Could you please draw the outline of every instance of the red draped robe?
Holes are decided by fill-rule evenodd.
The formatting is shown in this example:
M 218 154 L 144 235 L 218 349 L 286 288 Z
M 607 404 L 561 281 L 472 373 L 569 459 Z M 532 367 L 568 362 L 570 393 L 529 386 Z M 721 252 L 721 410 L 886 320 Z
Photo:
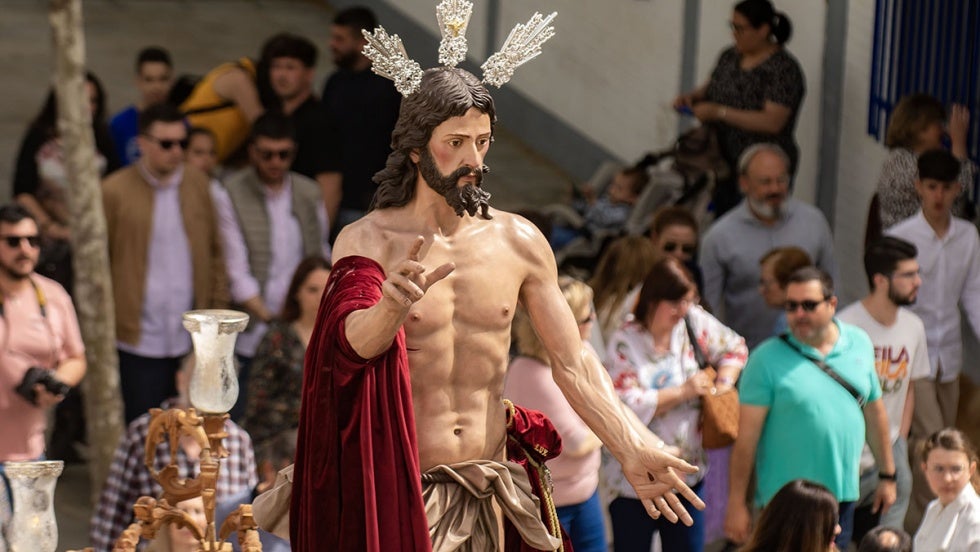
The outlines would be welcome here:
M 290 513 L 291 549 L 299 551 L 402 551 L 407 552 L 432 550 L 421 495 L 420 472 L 404 330 L 399 330 L 392 347 L 377 358 L 362 360 L 345 339 L 344 320 L 351 312 L 371 307 L 380 300 L 384 273 L 378 262 L 362 257 L 346 257 L 333 266 L 305 358 L 303 392 Z

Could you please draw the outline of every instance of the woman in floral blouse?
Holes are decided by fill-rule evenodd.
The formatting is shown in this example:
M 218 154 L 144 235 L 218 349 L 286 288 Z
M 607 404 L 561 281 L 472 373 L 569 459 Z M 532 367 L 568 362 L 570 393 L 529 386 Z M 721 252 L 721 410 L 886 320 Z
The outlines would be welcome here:
M 725 392 L 733 386 L 747 357 L 747 349 L 743 338 L 725 326 L 699 306 L 696 286 L 686 268 L 676 258 L 668 257 L 658 261 L 644 281 L 634 313 L 635 318 L 613 334 L 608 344 L 607 367 L 620 397 L 654 433 L 664 439 L 663 447 L 702 469 L 690 477 L 687 483 L 698 493 L 707 467 L 706 455 L 701 445 L 700 414 L 700 396 L 713 392 Z M 692 527 L 651 519 L 623 475 L 621 467 L 610 454 L 603 452 L 603 474 L 607 487 L 615 498 L 609 506 L 616 551 L 648 551 L 654 531 L 659 531 L 664 550 L 701 551 L 704 545 L 703 512 L 688 507 L 695 521 Z M 718 372 L 717 380 L 712 381 L 696 362 L 684 320 L 690 324 L 705 355 Z
M 265 480 L 271 470 L 272 479 L 280 466 L 269 465 L 269 459 L 277 457 L 269 448 L 275 446 L 277 435 L 298 427 L 305 352 L 312 333 L 320 300 L 326 284 L 331 266 L 323 257 L 308 257 L 297 266 L 290 284 L 283 310 L 279 318 L 271 323 L 256 352 L 249 377 L 245 419 L 242 424 L 252 438 L 260 477 Z

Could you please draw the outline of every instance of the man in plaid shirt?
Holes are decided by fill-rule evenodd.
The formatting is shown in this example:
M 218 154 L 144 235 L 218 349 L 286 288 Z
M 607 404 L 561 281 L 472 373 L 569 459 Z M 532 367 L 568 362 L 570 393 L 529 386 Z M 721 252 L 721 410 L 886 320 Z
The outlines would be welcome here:
M 98 505 L 91 521 L 90 539 L 95 552 L 110 552 L 113 543 L 127 526 L 134 521 L 133 505 L 140 496 L 160 496 L 162 489 L 152 478 L 144 463 L 144 449 L 150 421 L 150 413 L 145 413 L 130 423 L 115 452 L 107 479 L 102 489 Z M 219 503 L 235 497 L 248 496 L 257 484 L 256 467 L 251 439 L 246 431 L 229 419 L 224 425 L 228 436 L 223 442 L 229 456 L 221 460 L 217 484 L 217 499 Z M 196 443 L 182 439 L 176 462 L 182 478 L 194 477 L 199 471 L 199 447 Z M 177 376 L 178 397 L 163 402 L 161 408 L 165 410 L 174 407 L 186 408 L 190 405 L 187 397 L 192 361 L 185 360 Z M 169 445 L 165 442 L 158 445 L 154 469 L 160 472 L 170 461 Z

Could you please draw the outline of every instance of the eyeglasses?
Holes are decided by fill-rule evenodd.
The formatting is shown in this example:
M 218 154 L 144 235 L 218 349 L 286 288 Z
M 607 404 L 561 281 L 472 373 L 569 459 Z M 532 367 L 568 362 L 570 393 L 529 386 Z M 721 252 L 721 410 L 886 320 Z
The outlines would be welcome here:
M 178 145 L 180 149 L 185 150 L 189 143 L 187 138 L 178 140 L 172 139 L 160 139 L 148 134 L 144 134 L 144 137 L 158 144 L 163 150 L 169 150 Z
M 26 240 L 30 248 L 38 248 L 40 244 L 40 239 L 38 234 L 26 236 L 12 235 L 0 236 L 0 237 L 6 244 L 9 248 L 19 248 L 23 240 Z
M 675 252 L 679 250 L 685 254 L 692 255 L 696 249 L 696 245 L 678 243 L 678 242 L 669 241 L 665 243 L 663 247 L 666 252 Z
M 283 161 L 291 159 L 294 153 L 292 149 L 270 150 L 256 148 L 256 152 L 263 161 L 269 161 L 276 157 Z
M 959 477 L 968 469 L 962 465 L 952 465 L 950 466 L 934 465 L 928 467 L 928 470 L 935 475 L 942 477 L 948 474 L 954 477 Z
M 795 312 L 798 308 L 802 308 L 806 312 L 813 312 L 821 304 L 827 301 L 829 298 L 825 298 L 819 301 L 809 300 L 798 301 L 786 300 L 784 304 L 784 308 L 786 312 L 791 313 Z
M 745 31 L 749 27 L 740 25 L 733 22 L 729 22 L 729 26 L 731 30 L 734 34 L 740 34 Z

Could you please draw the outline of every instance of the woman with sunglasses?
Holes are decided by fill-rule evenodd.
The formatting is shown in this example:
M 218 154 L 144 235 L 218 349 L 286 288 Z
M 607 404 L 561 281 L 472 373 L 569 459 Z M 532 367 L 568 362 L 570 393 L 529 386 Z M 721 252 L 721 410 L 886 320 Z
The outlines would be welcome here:
M 735 45 L 722 52 L 707 83 L 692 91 L 676 97 L 673 104 L 680 113 L 691 113 L 702 122 L 715 125 L 722 154 L 731 167 L 736 167 L 738 158 L 747 147 L 757 142 L 775 142 L 786 152 L 790 159 L 790 175 L 796 174 L 799 152 L 793 133 L 805 90 L 805 81 L 800 63 L 784 48 L 792 33 L 792 26 L 786 14 L 775 10 L 770 0 L 745 0 L 735 4 L 730 23 Z M 737 186 L 737 178 L 717 183 L 714 200 L 715 212 L 718 217 L 739 202 L 740 196 Z
M 967 142 L 970 113 L 964 105 L 952 104 L 947 125 L 947 111 L 939 100 L 927 94 L 912 94 L 902 98 L 894 108 L 886 131 L 885 144 L 890 150 L 888 158 L 884 162 L 876 188 L 881 230 L 885 230 L 915 214 L 920 209 L 920 202 L 914 184 L 917 177 L 917 158 L 922 152 L 943 148 L 943 140 L 947 133 L 951 144 L 950 152 L 960 161 L 960 172 L 957 180 L 964 185 L 964 190 L 971 189 L 976 168 L 968 157 Z M 961 195 L 954 205 L 954 215 L 965 218 L 972 218 L 966 195 Z
M 665 257 L 655 264 L 643 283 L 634 313 L 634 320 L 625 323 L 608 341 L 607 368 L 620 398 L 662 441 L 661 446 L 700 468 L 699 472 L 688 477 L 687 483 L 698 493 L 708 467 L 706 454 L 701 444 L 700 417 L 700 397 L 709 393 L 722 393 L 732 388 L 747 357 L 746 341 L 699 306 L 695 283 L 683 264 L 674 257 Z M 691 527 L 650 518 L 627 481 L 618 462 L 610 455 L 603 453 L 603 477 L 614 498 L 609 506 L 616 552 L 649 552 L 654 531 L 659 533 L 664 550 L 700 552 L 705 544 L 704 513 L 687 506 L 695 522 Z M 694 353 L 694 346 L 699 347 L 718 374 L 714 380 L 699 366 Z M 689 337 L 688 324 L 697 342 L 693 345 Z
M 921 552 L 955 551 L 972 552 L 980 551 L 980 499 L 976 490 L 980 485 L 977 475 L 977 451 L 966 436 L 957 429 L 947 428 L 934 433 L 923 443 L 921 455 L 921 468 L 925 474 L 930 489 L 937 497 L 928 506 L 914 539 L 914 551 Z
M 663 208 L 657 211 L 650 224 L 650 238 L 660 255 L 673 256 L 683 263 L 692 274 L 700 294 L 703 287 L 702 273 L 695 257 L 699 241 L 699 228 L 698 223 L 691 211 L 684 207 L 672 206 Z

